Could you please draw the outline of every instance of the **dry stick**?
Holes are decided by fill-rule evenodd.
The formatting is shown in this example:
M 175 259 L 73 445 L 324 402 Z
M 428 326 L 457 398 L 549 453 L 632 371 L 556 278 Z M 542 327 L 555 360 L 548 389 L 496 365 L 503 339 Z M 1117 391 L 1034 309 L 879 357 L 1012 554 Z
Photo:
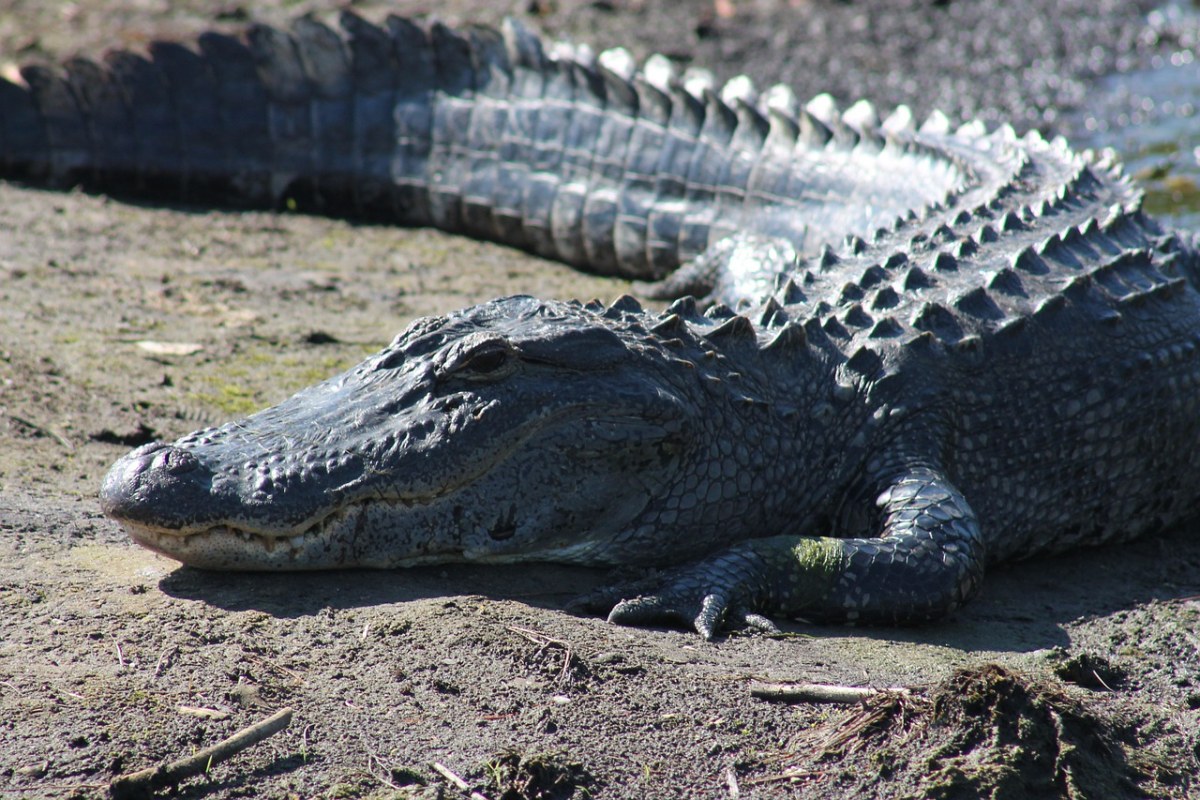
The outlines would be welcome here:
M 732 800 L 739 800 L 740 796 L 740 789 L 735 771 L 732 766 L 726 768 L 724 775 L 729 795 Z
M 113 799 L 147 797 L 157 789 L 176 784 L 186 779 L 206 772 L 211 766 L 223 761 L 278 732 L 290 723 L 294 710 L 288 706 L 260 722 L 242 729 L 228 738 L 189 757 L 115 778 L 109 786 Z
M 471 790 L 470 785 L 466 781 L 440 762 L 432 762 L 431 767 L 453 784 L 461 791 L 468 792 L 471 800 L 489 800 L 486 796 L 478 792 Z
M 804 683 L 772 683 L 752 682 L 750 686 L 750 694 L 754 697 L 774 701 L 849 704 L 856 703 L 879 694 L 887 692 L 907 694 L 909 690 L 905 688 L 879 689 L 865 687 Z
M 18 415 L 9 413 L 9 418 L 32 429 L 41 434 L 53 438 L 66 450 L 73 452 L 75 448 L 65 437 L 49 427 L 41 425 L 31 420 Z

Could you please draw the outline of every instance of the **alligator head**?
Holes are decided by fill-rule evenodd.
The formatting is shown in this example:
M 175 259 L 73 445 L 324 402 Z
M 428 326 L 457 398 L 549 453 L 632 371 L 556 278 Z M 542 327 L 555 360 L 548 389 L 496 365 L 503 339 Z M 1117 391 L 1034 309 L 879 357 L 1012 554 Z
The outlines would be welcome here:
M 683 486 L 699 406 L 695 370 L 667 370 L 660 345 L 635 324 L 621 326 L 579 305 L 512 296 L 444 317 L 418 319 L 387 348 L 346 372 L 241 421 L 192 433 L 172 444 L 149 443 L 120 459 L 106 475 L 100 497 L 104 512 L 120 522 L 138 543 L 192 566 L 226 569 L 312 569 L 345 566 L 385 567 L 463 561 L 540 560 L 596 564 L 639 560 L 631 532 L 658 512 L 670 485 Z

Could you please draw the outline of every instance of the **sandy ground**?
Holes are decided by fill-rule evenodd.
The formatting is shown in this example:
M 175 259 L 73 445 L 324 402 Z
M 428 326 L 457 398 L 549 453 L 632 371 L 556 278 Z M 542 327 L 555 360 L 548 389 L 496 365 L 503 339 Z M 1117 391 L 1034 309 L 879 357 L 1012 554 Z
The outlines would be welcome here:
M 1195 797 L 1200 756 L 1200 541 L 1195 525 L 1152 540 L 996 570 L 979 600 L 944 624 L 910 630 L 826 628 L 789 624 L 783 637 L 736 635 L 709 644 L 683 632 L 623 629 L 564 610 L 570 598 L 605 581 L 603 573 L 547 567 L 467 568 L 287 575 L 220 575 L 189 570 L 134 546 L 98 510 L 95 492 L 108 465 L 130 447 L 250 412 L 357 361 L 389 340 L 411 318 L 518 291 L 557 297 L 613 297 L 629 288 L 498 248 L 442 235 L 286 214 L 140 206 L 80 193 L 0 185 L 0 797 L 101 797 L 115 776 L 188 755 L 288 705 L 296 710 L 288 729 L 177 788 L 176 797 L 467 797 L 431 765 L 438 761 L 487 798 L 644 797 Z M 1126 4 L 1015 2 L 981 20 L 979 3 L 566 2 L 501 7 L 483 2 L 449 2 L 444 18 L 488 21 L 514 10 L 554 33 L 714 64 L 724 77 L 746 68 L 763 82 L 786 77 L 806 95 L 829 87 L 842 100 L 860 96 L 1048 127 L 1085 93 L 1090 80 L 1165 45 Z M 207 4 L 122 0 L 82 0 L 72 3 L 0 2 L 0 66 L 194 32 L 214 22 L 230 28 L 250 17 L 279 20 L 314 3 Z M 753 680 L 810 681 L 915 690 L 850 707 L 770 702 L 750 696 Z M 427 11 L 432 4 L 397 3 L 401 12 Z M 1014 74 L 1012 65 L 1037 62 L 1039 69 Z M 379 4 L 350 4 L 374 16 Z

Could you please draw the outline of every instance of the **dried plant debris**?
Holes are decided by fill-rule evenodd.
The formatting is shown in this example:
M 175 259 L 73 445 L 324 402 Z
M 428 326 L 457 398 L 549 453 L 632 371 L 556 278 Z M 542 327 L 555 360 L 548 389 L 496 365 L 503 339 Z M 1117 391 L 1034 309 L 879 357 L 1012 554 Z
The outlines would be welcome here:
M 484 794 L 493 800 L 569 800 L 573 798 L 590 797 L 595 783 L 591 775 L 581 764 L 571 761 L 562 753 L 525 755 L 515 750 L 507 750 L 488 761 L 484 768 L 487 785 Z
M 1081 687 L 1101 691 L 1111 691 L 1124 685 L 1127 681 L 1126 671 L 1121 667 L 1112 663 L 1107 657 L 1096 653 L 1084 651 L 1073 653 L 1055 651 L 1054 674 L 1065 682 L 1074 684 Z
M 922 693 L 878 692 L 846 712 L 828 717 L 828 722 L 806 730 L 790 742 L 787 753 L 771 759 L 773 774 L 742 781 L 743 785 L 802 781 L 819 783 L 826 790 L 866 797 L 876 796 L 880 778 L 901 792 L 894 797 L 959 799 L 988 798 L 1011 800 L 1049 798 L 1186 797 L 1192 777 L 1171 770 L 1166 760 L 1138 750 L 1133 736 L 1104 722 L 1055 684 L 1039 682 L 1001 666 L 989 664 L 961 670 Z

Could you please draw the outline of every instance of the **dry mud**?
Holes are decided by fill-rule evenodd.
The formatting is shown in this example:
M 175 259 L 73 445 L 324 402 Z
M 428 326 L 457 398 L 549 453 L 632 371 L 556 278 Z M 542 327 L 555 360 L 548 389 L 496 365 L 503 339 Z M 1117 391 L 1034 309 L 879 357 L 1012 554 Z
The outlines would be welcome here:
M 141 206 L 74 191 L 53 192 L 0 183 L 0 797 L 102 797 L 113 777 L 191 754 L 285 706 L 296 709 L 288 729 L 172 790 L 177 797 L 467 797 L 431 765 L 439 762 L 485 797 L 1195 797 L 1200 751 L 1200 538 L 1194 525 L 1151 540 L 996 570 L 972 606 L 942 624 L 908 630 L 787 626 L 785 637 L 731 635 L 711 644 L 684 632 L 620 628 L 564 610 L 570 598 L 605 581 L 602 573 L 537 566 L 283 575 L 222 575 L 189 570 L 132 545 L 97 509 L 96 491 L 106 467 L 131 446 L 241 415 L 351 364 L 388 341 L 411 318 L 518 291 L 557 297 L 615 297 L 627 288 L 499 248 L 437 234 L 277 213 Z M 1163 37 L 1147 34 L 1137 4 L 1013 2 L 987 13 L 974 3 L 564 2 L 501 7 L 484 2 L 396 3 L 402 13 L 439 9 L 444 19 L 493 21 L 513 10 L 554 33 L 714 64 L 724 77 L 747 69 L 762 81 L 786 77 L 805 94 L 831 88 L 842 101 L 860 96 L 1048 127 L 1106 71 L 1129 66 Z M 320 6 L 282 1 L 249 5 L 110 0 L 68 3 L 0 2 L 0 66 L 188 35 L 211 24 L 234 28 L 248 18 L 279 20 Z M 847 708 L 767 702 L 749 694 L 754 679 L 911 688 Z M 383 4 L 350 3 L 377 17 Z

